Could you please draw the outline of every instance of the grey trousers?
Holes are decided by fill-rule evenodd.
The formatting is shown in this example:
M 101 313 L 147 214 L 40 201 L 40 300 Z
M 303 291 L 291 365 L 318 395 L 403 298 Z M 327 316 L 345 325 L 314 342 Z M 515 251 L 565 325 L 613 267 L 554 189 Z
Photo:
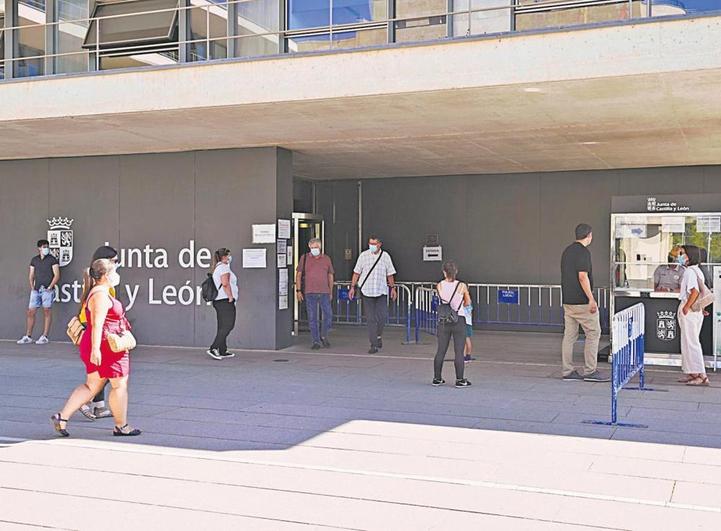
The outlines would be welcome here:
M 382 335 L 383 331 L 388 315 L 387 296 L 369 297 L 363 295 L 363 302 L 364 312 L 367 320 L 368 334 L 370 345 L 377 348 L 378 346 L 378 340 Z

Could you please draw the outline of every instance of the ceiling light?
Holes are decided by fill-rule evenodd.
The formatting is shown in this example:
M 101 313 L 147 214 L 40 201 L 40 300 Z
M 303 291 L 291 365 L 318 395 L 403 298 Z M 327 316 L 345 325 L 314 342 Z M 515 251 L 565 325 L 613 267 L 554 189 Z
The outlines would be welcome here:
M 526 87 L 528 88 L 524 88 L 523 91 L 529 93 L 539 93 L 543 91 L 540 88 L 536 87 Z
M 585 142 L 580 142 L 581 145 L 596 145 L 601 143 L 597 141 L 583 141 Z

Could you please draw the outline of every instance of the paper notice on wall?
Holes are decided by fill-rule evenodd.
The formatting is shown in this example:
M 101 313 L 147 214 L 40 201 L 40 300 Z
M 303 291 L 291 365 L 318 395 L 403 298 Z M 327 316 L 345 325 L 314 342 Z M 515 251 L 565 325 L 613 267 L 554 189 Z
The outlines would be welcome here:
M 285 253 L 281 254 L 277 254 L 277 266 L 280 270 L 280 268 L 285 268 L 287 264 L 286 265 L 286 260 L 287 258 Z
M 290 239 L 291 235 L 291 221 L 284 219 L 278 219 L 278 238 L 286 239 Z
M 278 286 L 278 305 L 280 310 L 287 309 L 288 307 L 288 291 L 289 285 L 288 281 L 289 277 L 287 268 L 279 269 Z
M 293 259 L 294 261 L 293 252 L 293 246 L 289 245 L 287 247 L 287 265 L 293 265 Z
M 275 224 L 252 224 L 252 243 L 257 244 L 261 244 L 276 243 L 276 228 Z
M 279 293 L 284 294 L 288 294 L 288 281 L 289 277 L 287 268 L 282 268 L 284 269 L 279 270 Z
M 284 254 L 286 253 L 287 245 L 287 240 L 283 239 L 278 239 L 277 242 L 277 254 Z
M 266 268 L 266 249 L 257 249 L 252 248 L 248 249 L 243 249 L 243 268 Z
M 662 219 L 662 232 L 667 233 L 685 233 L 685 216 L 663 216 Z
M 721 232 L 721 216 L 699 216 L 697 219 L 696 231 L 702 233 L 717 233 Z

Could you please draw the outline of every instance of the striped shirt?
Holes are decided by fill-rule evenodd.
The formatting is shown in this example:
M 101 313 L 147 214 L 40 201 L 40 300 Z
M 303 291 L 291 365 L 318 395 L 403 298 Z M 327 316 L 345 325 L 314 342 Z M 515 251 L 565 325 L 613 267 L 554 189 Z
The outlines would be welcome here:
M 368 274 L 378 258 L 378 254 L 373 254 L 369 249 L 361 253 L 358 258 L 353 272 L 360 275 L 358 283 L 359 286 L 363 285 L 361 292 L 368 297 L 376 297 L 384 295 L 388 295 L 388 285 L 387 276 L 397 274 L 389 254 L 381 250 L 382 255 L 378 263 L 370 274 L 370 277 Z

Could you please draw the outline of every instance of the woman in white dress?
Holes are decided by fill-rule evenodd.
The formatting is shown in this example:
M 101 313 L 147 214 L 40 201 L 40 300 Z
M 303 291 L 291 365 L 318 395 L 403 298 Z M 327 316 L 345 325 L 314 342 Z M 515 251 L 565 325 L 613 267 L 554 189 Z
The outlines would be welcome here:
M 706 373 L 700 335 L 704 317 L 704 310 L 693 311 L 692 306 L 699 296 L 701 291 L 701 287 L 705 282 L 704 274 L 700 268 L 701 253 L 697 246 L 684 245 L 679 256 L 679 264 L 687 266 L 681 282 L 681 300 L 678 310 L 678 318 L 681 335 L 681 346 L 682 368 L 684 375 L 679 381 L 688 385 L 709 385 L 709 380 Z

